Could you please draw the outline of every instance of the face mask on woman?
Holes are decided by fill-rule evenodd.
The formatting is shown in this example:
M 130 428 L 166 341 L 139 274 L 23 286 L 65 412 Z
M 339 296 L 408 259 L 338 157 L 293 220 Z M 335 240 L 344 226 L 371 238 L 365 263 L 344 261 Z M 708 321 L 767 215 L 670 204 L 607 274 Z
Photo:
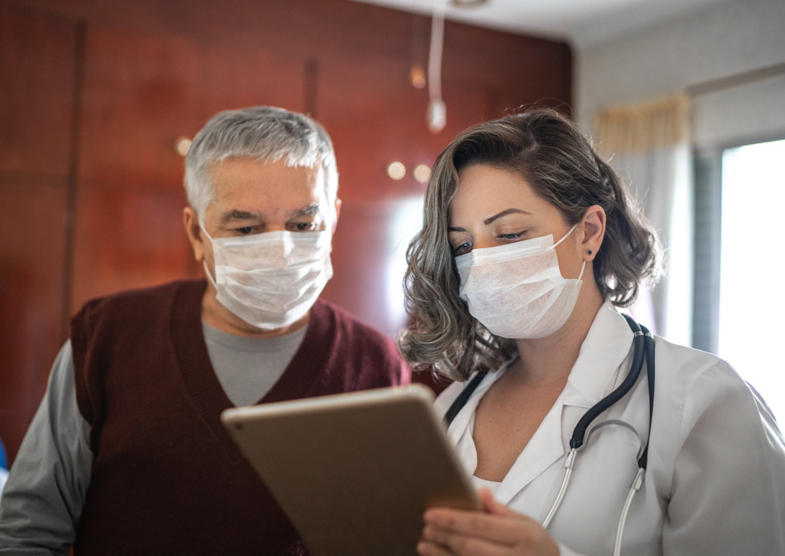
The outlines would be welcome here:
M 276 231 L 237 237 L 212 238 L 200 223 L 202 231 L 212 244 L 215 269 L 215 278 L 204 265 L 207 276 L 216 290 L 218 302 L 231 312 L 252 326 L 265 330 L 278 329 L 292 324 L 303 317 L 313 305 L 333 273 L 330 257 L 331 249 L 331 235 L 329 231 L 303 232 Z
M 554 245 L 552 235 L 545 236 L 489 248 L 475 249 L 454 259 L 460 278 L 460 297 L 467 302 L 469 311 L 476 319 L 497 336 L 514 339 L 534 339 L 548 336 L 563 326 L 574 309 L 582 283 L 581 278 L 586 265 L 584 260 L 578 279 L 564 279 L 559 269 L 555 248 L 574 231 L 575 225 Z

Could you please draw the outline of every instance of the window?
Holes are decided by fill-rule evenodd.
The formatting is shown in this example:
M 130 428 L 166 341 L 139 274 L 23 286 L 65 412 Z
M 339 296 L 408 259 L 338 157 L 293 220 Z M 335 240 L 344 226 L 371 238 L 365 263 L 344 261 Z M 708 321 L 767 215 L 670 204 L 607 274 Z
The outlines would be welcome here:
M 719 321 L 716 352 L 730 362 L 740 375 L 762 394 L 781 426 L 785 423 L 785 361 L 780 343 L 785 340 L 785 245 L 783 219 L 785 212 L 785 140 L 747 145 L 722 151 L 721 247 L 719 291 Z

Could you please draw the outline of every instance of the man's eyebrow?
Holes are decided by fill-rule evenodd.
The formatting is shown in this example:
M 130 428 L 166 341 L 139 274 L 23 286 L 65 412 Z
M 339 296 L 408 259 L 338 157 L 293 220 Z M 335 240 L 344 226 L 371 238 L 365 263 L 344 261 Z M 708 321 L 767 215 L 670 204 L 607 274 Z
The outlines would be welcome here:
M 262 221 L 261 214 L 254 212 L 241 211 L 236 209 L 231 211 L 223 213 L 221 217 L 221 223 L 224 224 L 231 221 L 236 220 L 255 220 Z
M 301 216 L 306 216 L 317 215 L 320 211 L 320 204 L 315 202 L 310 204 L 306 206 L 292 211 L 288 214 L 288 218 L 293 218 Z
M 509 214 L 518 213 L 524 214 L 531 215 L 531 213 L 527 211 L 521 209 L 513 208 L 509 208 L 498 213 L 484 220 L 484 224 L 488 225 L 499 218 L 500 218 Z

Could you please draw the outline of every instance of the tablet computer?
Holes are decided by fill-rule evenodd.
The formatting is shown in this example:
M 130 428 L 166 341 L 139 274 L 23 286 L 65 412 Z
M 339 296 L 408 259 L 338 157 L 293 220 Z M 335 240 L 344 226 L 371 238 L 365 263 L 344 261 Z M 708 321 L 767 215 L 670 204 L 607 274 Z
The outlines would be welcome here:
M 408 385 L 253 406 L 228 409 L 221 416 L 224 425 L 299 532 L 312 553 L 318 556 L 414 555 L 423 527 L 422 515 L 427 506 L 448 506 L 463 509 L 478 509 L 480 505 L 469 477 L 459 461 L 432 406 L 433 394 L 424 386 Z

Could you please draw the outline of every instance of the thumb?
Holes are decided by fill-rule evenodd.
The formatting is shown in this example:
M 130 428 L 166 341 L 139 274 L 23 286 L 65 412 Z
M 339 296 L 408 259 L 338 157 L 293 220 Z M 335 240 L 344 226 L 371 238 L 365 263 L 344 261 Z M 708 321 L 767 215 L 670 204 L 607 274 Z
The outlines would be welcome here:
M 478 495 L 483 506 L 488 513 L 495 515 L 518 515 L 517 513 L 497 501 L 493 496 L 489 490 L 485 488 L 481 488 L 478 492 Z

